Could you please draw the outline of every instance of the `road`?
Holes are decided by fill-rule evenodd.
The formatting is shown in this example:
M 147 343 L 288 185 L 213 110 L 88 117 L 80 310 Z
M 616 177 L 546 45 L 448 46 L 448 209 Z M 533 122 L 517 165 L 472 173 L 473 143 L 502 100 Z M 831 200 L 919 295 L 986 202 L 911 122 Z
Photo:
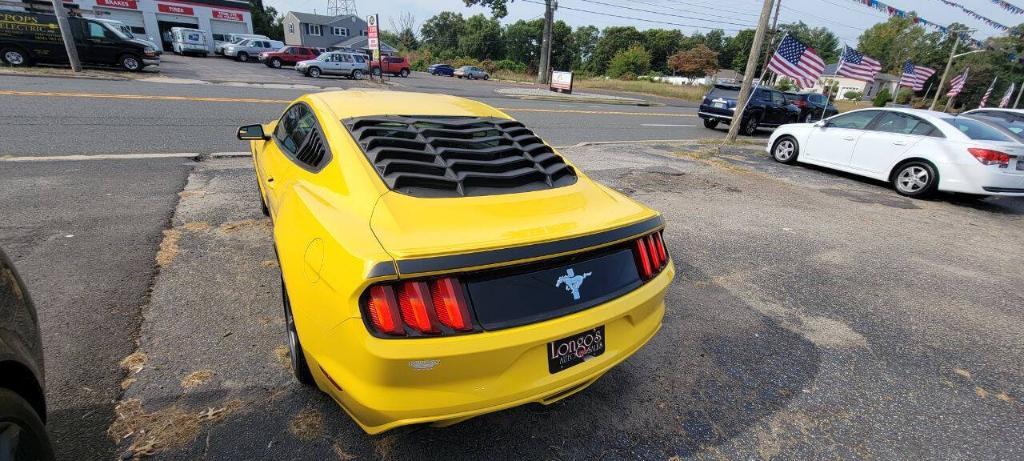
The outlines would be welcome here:
M 366 438 L 327 397 L 293 383 L 279 360 L 282 341 L 278 289 L 266 221 L 259 218 L 247 159 L 208 156 L 245 150 L 233 136 L 238 125 L 275 119 L 289 100 L 305 92 L 373 85 L 336 78 L 315 80 L 253 64 L 169 56 L 160 75 L 126 81 L 3 76 L 0 87 L 0 185 L 0 244 L 15 261 L 39 307 L 46 352 L 52 436 L 63 459 L 109 459 L 129 453 L 185 458 L 389 457 L 670 458 L 1020 458 L 1022 347 L 1020 245 L 989 245 L 1021 229 L 1024 202 L 1018 199 L 910 201 L 880 185 L 813 169 L 777 166 L 754 149 L 708 158 L 695 143 L 657 141 L 722 136 L 703 128 L 687 103 L 648 107 L 518 100 L 494 92 L 507 83 L 459 81 L 420 74 L 391 81 L 393 89 L 453 93 L 496 105 L 527 124 L 563 152 L 597 179 L 665 212 L 680 280 L 669 294 L 665 329 L 647 348 L 587 390 L 553 407 L 525 407 L 478 418 L 447 429 L 414 429 Z M 625 143 L 579 146 L 600 141 Z

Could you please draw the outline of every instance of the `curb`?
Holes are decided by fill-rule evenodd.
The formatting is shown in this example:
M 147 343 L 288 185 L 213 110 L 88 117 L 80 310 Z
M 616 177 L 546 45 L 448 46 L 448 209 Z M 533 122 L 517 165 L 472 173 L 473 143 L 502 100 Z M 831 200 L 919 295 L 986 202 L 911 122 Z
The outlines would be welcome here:
M 554 96 L 526 95 L 505 94 L 504 96 L 526 100 L 541 100 L 580 103 L 592 103 L 601 104 L 622 105 L 639 106 L 643 107 L 664 106 L 664 104 L 635 99 L 601 98 L 579 98 Z
M 79 79 L 95 80 L 118 81 L 131 81 L 138 80 L 133 78 L 110 76 L 81 75 L 69 74 L 44 74 L 32 73 L 10 72 L 0 69 L 0 75 L 7 76 L 42 78 L 56 78 Z

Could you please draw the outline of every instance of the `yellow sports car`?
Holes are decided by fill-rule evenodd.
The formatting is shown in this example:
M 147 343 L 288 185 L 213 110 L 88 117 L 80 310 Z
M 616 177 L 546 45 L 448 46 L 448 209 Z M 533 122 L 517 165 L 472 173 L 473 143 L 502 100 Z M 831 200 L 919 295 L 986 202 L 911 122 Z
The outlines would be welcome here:
M 549 404 L 581 390 L 642 347 L 661 328 L 665 293 L 675 273 L 662 237 L 663 221 L 659 213 L 591 180 L 518 121 L 483 103 L 445 95 L 381 91 L 348 90 L 309 94 L 294 101 L 278 121 L 239 128 L 238 137 L 250 143 L 264 209 L 273 219 L 273 235 L 282 274 L 282 289 L 292 367 L 299 382 L 314 384 L 334 398 L 367 433 L 379 433 L 401 425 L 430 422 L 445 426 L 485 413 L 533 402 Z

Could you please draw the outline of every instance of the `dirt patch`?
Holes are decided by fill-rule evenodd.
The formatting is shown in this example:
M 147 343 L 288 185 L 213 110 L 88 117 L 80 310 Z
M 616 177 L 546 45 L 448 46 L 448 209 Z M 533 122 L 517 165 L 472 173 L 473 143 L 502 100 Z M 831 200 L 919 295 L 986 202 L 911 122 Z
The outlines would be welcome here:
M 219 226 L 219 230 L 226 233 L 230 233 L 252 228 L 270 228 L 272 222 L 268 219 L 247 219 L 245 220 L 233 221 L 224 223 Z
M 122 359 L 119 365 L 122 369 L 126 370 L 129 374 L 133 374 L 137 373 L 143 369 L 148 359 L 147 355 L 139 350 Z
M 343 447 L 336 442 L 331 446 L 338 460 L 343 461 L 347 461 L 358 458 L 356 456 L 351 454 L 345 451 Z
M 317 410 L 313 408 L 306 408 L 292 418 L 289 424 L 289 431 L 300 440 L 309 441 L 315 440 L 323 436 L 324 430 L 324 419 L 321 413 Z
M 261 263 L 262 267 L 267 268 L 274 268 L 278 267 L 278 263 L 276 261 L 272 260 L 266 260 Z
M 120 384 L 120 386 L 122 390 L 127 390 L 130 386 L 136 382 L 136 378 L 125 378 Z
M 282 345 L 277 347 L 273 351 L 274 355 L 277 361 L 283 366 L 290 369 L 291 362 L 289 350 L 287 346 Z
M 188 374 L 182 379 L 181 384 L 182 388 L 188 390 L 193 389 L 211 380 L 215 374 L 212 370 L 199 370 Z
M 970 371 L 964 369 L 958 368 L 954 368 L 953 371 L 958 375 L 966 379 L 970 380 L 972 377 Z
M 131 437 L 132 441 L 127 454 L 133 459 L 153 455 L 159 450 L 182 445 L 194 439 L 199 434 L 200 424 L 198 415 L 174 406 L 149 413 L 144 412 L 141 401 L 137 399 L 129 399 L 119 403 L 115 408 L 115 420 L 108 429 L 108 436 L 116 442 Z
M 160 244 L 159 249 L 156 255 L 156 262 L 159 267 L 165 267 L 170 264 L 173 260 L 180 252 L 178 245 L 181 235 L 180 230 L 171 228 L 163 231 L 164 237 Z
M 212 226 L 210 224 L 204 221 L 193 221 L 185 223 L 180 227 L 186 230 L 192 232 L 203 232 L 209 230 Z
M 912 200 L 894 194 L 888 193 L 880 194 L 876 193 L 837 189 L 824 189 L 820 191 L 828 195 L 846 199 L 856 203 L 869 204 L 876 204 L 889 207 L 901 209 L 920 209 Z
M 181 198 L 200 197 L 205 196 L 205 191 L 199 190 L 185 190 L 178 193 L 179 197 Z

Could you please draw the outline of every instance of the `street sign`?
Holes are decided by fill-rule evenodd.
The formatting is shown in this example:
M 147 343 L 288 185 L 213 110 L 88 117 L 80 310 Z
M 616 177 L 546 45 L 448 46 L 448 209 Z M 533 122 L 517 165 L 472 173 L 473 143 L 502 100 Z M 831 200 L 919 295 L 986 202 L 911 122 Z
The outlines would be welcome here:
M 380 61 L 380 49 L 378 29 L 379 19 L 378 14 L 373 14 L 366 17 L 367 25 L 367 48 L 370 49 L 372 56 L 372 61 L 376 61 L 379 73 L 382 83 L 384 78 L 384 73 Z
M 573 72 L 569 71 L 553 71 L 550 85 L 549 86 L 550 91 L 560 92 L 564 93 L 571 94 L 573 83 Z

